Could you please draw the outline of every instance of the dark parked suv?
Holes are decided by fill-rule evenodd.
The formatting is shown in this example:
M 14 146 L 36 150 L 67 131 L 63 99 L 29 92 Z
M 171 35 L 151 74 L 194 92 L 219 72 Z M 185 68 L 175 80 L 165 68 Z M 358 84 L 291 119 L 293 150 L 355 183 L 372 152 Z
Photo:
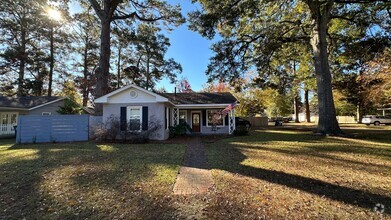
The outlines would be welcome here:
M 251 127 L 251 123 L 249 121 L 239 117 L 237 117 L 236 116 L 235 121 L 236 126 L 244 126 L 249 129 Z

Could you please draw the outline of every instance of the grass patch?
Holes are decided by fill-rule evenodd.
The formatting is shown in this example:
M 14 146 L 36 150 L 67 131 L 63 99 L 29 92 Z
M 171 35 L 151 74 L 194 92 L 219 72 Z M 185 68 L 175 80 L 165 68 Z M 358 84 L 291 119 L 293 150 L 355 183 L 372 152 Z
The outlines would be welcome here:
M 143 218 L 164 218 L 172 213 L 174 209 L 171 205 L 171 191 L 184 154 L 185 146 L 177 144 L 161 144 L 131 145 L 111 144 L 101 145 L 90 142 L 82 143 L 52 144 L 15 145 L 10 140 L 0 140 L 0 219 L 81 219 L 90 218 L 94 219 Z
M 203 139 L 216 187 L 205 195 L 187 196 L 177 196 L 172 194 L 172 188 L 183 157 L 188 139 L 181 139 L 142 145 L 80 143 L 20 145 L 14 145 L 12 140 L 0 140 L 0 219 L 191 219 L 391 219 L 391 136 L 390 127 L 360 126 L 342 126 L 348 137 L 324 137 L 315 135 L 311 132 L 315 127 L 311 125 L 284 124 L 283 127 L 252 130 L 249 136 L 222 138 L 212 138 L 208 136 Z M 377 203 L 383 204 L 385 208 L 383 214 L 373 211 Z
M 250 219 L 262 218 L 273 219 L 285 218 L 296 219 L 320 218 L 327 219 L 350 219 L 391 218 L 391 133 L 388 127 L 377 128 L 373 126 L 365 129 L 361 126 L 355 127 L 342 127 L 350 138 L 338 137 L 325 137 L 314 135 L 311 131 L 313 126 L 287 125 L 281 128 L 273 128 L 258 130 L 253 130 L 250 136 L 231 138 L 206 145 L 208 158 L 216 184 L 216 192 L 211 196 L 207 213 L 210 218 L 241 218 L 245 216 Z M 383 204 L 385 208 L 383 214 L 373 211 L 377 203 Z

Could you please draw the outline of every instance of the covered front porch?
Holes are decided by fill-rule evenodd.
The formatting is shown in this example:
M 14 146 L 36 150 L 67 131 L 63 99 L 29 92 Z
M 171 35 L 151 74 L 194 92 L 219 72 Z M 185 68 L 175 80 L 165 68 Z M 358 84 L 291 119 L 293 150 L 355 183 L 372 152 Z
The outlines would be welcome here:
M 15 127 L 17 124 L 17 118 L 19 114 L 18 112 L 0 112 L 0 137 L 10 137 L 15 135 Z
M 221 114 L 227 105 L 217 105 L 212 106 L 202 106 L 204 107 L 196 106 L 177 106 L 173 108 L 171 119 L 172 119 L 172 125 L 175 126 L 182 123 L 187 123 L 192 129 L 193 133 L 212 134 L 232 134 L 236 128 L 235 123 L 235 113 L 234 109 L 224 112 L 227 114 Z

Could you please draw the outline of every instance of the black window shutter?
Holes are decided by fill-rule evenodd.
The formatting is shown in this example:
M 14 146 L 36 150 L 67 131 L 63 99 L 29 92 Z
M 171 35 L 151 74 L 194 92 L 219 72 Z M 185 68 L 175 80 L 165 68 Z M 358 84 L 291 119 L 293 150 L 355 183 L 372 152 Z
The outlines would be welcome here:
M 172 124 L 171 119 L 171 108 L 169 108 L 169 126 L 173 125 Z
M 207 116 L 206 110 L 202 110 L 202 125 L 205 126 L 206 126 Z
M 142 109 L 142 130 L 148 130 L 148 108 L 147 106 L 143 106 Z
M 225 117 L 225 124 L 227 127 L 229 122 L 228 119 L 229 121 L 228 115 L 228 113 Z
M 167 120 L 167 109 L 165 106 L 164 116 L 165 120 L 164 121 L 165 125 L 165 129 L 169 128 L 168 127 Z
M 120 110 L 120 129 L 121 131 L 125 131 L 127 127 L 126 111 L 127 111 L 126 107 L 121 107 Z

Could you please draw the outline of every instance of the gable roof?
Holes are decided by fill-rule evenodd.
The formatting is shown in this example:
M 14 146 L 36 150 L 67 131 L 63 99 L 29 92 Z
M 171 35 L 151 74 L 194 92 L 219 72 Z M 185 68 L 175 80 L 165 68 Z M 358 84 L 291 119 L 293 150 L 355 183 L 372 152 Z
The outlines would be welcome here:
M 126 86 L 109 93 L 96 99 L 95 98 L 95 103 L 106 103 L 108 102 L 108 98 L 115 95 L 120 93 L 131 88 L 134 88 L 139 90 L 145 93 L 155 97 L 157 102 L 168 102 L 169 100 L 165 97 L 164 97 L 159 94 L 154 93 L 145 89 L 140 87 L 133 84 L 131 84 Z
M 232 94 L 228 92 L 222 93 L 199 93 L 195 92 L 191 93 L 155 93 L 144 89 L 140 87 L 133 84 L 130 84 L 98 98 L 95 101 L 95 103 L 108 103 L 110 102 L 109 98 L 121 93 L 125 92 L 132 88 L 139 90 L 156 98 L 156 102 L 169 102 L 174 105 L 198 105 L 196 106 L 205 105 L 221 105 L 230 104 L 236 102 L 237 100 Z M 131 101 L 127 99 L 123 99 L 128 102 Z M 141 102 L 138 99 L 137 102 Z
M 190 104 L 230 104 L 236 102 L 237 100 L 232 94 L 228 92 L 222 93 L 199 93 L 193 92 L 195 93 L 163 93 L 159 94 L 167 98 L 173 103 L 177 105 Z
M 46 96 L 41 96 L 35 97 L 31 96 L 21 97 L 12 97 L 0 96 L 0 109 L 1 107 L 8 108 L 14 108 L 30 110 L 38 108 L 58 101 L 65 99 L 65 97 L 53 96 L 50 97 Z

